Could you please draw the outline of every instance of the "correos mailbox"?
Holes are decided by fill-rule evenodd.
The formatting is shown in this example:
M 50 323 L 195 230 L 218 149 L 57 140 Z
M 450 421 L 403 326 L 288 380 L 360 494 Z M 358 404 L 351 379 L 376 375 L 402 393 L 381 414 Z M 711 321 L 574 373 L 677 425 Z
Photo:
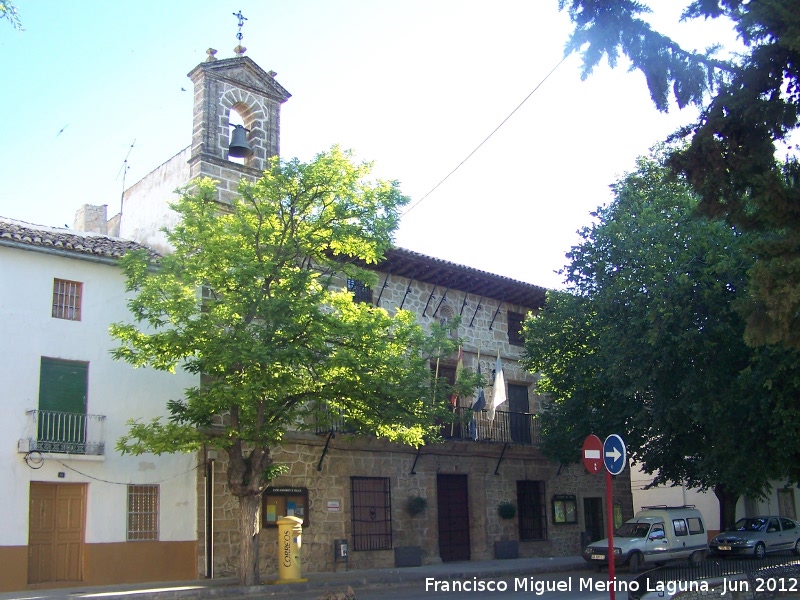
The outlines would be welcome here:
M 292 516 L 286 516 L 277 520 L 278 530 L 278 583 L 302 582 L 307 580 L 302 578 L 301 557 L 302 519 Z

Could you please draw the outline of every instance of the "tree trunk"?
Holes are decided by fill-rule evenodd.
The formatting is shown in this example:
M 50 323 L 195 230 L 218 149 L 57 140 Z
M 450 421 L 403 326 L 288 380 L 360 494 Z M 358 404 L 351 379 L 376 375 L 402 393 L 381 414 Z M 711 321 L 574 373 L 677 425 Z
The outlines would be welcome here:
M 240 508 L 240 552 L 238 570 L 239 584 L 245 586 L 260 585 L 259 562 L 259 534 L 261 527 L 261 495 L 247 495 L 238 497 Z
M 723 531 L 734 524 L 735 520 L 735 515 L 736 505 L 739 498 L 739 494 L 728 492 L 724 485 L 716 485 L 712 488 L 719 503 L 720 522 L 719 523 L 720 530 Z

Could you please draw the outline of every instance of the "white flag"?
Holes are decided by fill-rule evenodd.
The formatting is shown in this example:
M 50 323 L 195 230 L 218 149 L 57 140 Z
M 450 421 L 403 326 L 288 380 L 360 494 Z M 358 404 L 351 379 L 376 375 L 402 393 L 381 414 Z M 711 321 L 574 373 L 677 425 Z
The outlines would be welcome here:
M 498 352 L 495 370 L 495 379 L 492 394 L 492 399 L 487 411 L 489 420 L 493 422 L 495 415 L 495 411 L 497 407 L 506 401 L 506 394 L 504 374 L 500 357 L 499 350 Z

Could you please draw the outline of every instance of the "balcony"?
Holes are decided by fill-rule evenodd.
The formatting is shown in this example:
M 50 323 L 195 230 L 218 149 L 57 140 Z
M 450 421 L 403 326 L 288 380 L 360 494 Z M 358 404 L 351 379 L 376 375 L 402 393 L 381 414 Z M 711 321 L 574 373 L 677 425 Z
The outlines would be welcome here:
M 103 456 L 105 447 L 105 416 L 45 410 L 29 410 L 25 437 L 19 441 L 18 451 L 25 453 L 32 452 L 69 454 L 93 456 Z
M 455 411 L 455 422 L 451 424 L 446 424 L 441 427 L 440 434 L 445 440 L 454 440 L 538 446 L 540 442 L 539 422 L 535 414 L 516 412 L 496 411 L 494 420 L 490 421 L 486 410 L 474 413 L 474 423 L 472 419 L 473 415 L 471 410 L 465 407 L 457 407 Z
M 454 422 L 443 424 L 440 428 L 440 436 L 445 440 L 469 441 L 532 446 L 538 446 L 540 441 L 539 421 L 534 413 L 526 413 L 496 411 L 494 421 L 489 420 L 487 410 L 474 413 L 474 425 L 472 421 L 473 412 L 465 407 L 456 407 Z M 319 434 L 334 432 L 356 433 L 341 416 L 321 412 L 316 431 Z

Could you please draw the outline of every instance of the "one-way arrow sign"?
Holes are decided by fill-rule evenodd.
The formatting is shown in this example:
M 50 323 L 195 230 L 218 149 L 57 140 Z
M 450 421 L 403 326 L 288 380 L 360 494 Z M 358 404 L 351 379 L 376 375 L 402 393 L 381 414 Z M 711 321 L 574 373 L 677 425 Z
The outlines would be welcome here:
M 609 473 L 613 475 L 617 475 L 623 471 L 627 461 L 627 456 L 625 444 L 619 435 L 613 434 L 607 437 L 603 445 L 604 464 Z

